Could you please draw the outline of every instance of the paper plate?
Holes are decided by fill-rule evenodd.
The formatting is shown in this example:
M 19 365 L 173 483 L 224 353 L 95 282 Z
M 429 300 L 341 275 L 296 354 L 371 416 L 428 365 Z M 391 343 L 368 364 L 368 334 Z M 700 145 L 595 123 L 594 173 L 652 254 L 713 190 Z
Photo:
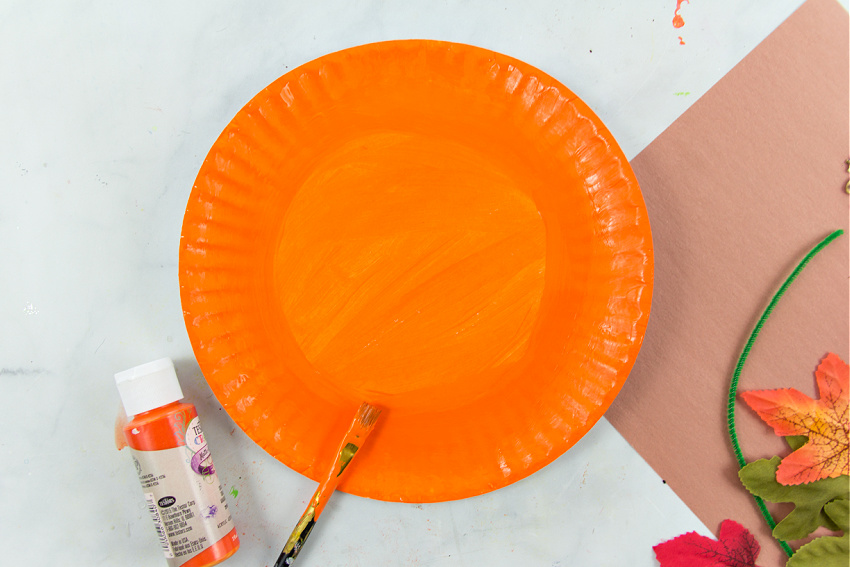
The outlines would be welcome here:
M 646 210 L 632 170 L 607 128 L 578 97 L 552 77 L 514 58 L 471 46 L 433 41 L 395 41 L 362 46 L 326 55 L 289 72 L 256 95 L 223 130 L 200 169 L 186 209 L 180 251 L 181 298 L 189 336 L 203 373 L 224 408 L 251 438 L 279 461 L 317 481 L 323 476 L 358 405 L 364 400 L 384 408 L 383 416 L 340 489 L 384 501 L 427 502 L 462 498 L 497 489 L 527 476 L 565 452 L 601 417 L 624 383 L 639 350 L 649 314 L 653 275 L 652 243 Z

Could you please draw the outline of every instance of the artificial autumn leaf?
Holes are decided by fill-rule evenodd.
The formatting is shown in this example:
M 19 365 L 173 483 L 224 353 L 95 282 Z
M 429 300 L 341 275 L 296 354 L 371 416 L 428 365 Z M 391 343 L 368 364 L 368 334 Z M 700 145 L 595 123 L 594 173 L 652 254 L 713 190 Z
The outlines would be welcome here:
M 815 373 L 820 399 L 814 400 L 795 389 L 766 390 L 743 392 L 742 396 L 748 405 L 780 436 L 807 435 L 808 442 L 783 459 L 777 470 L 777 480 L 784 485 L 794 485 L 850 474 L 850 424 L 848 412 L 848 391 L 850 387 L 848 375 L 848 365 L 833 353 L 829 353 L 821 362 Z
M 828 503 L 825 507 L 825 511 L 838 528 L 847 534 L 850 530 L 850 502 L 846 498 Z
M 805 484 L 788 486 L 777 483 L 776 472 L 780 462 L 779 456 L 769 460 L 761 459 L 748 464 L 739 471 L 739 478 L 747 489 L 753 494 L 773 503 L 788 502 L 794 503 L 795 507 L 786 517 L 775 526 L 772 534 L 779 540 L 794 540 L 806 537 L 822 525 L 836 531 L 839 527 L 824 510 L 826 504 L 836 499 L 847 499 L 850 486 L 850 478 L 846 476 L 821 480 Z
M 816 539 L 800 548 L 786 563 L 786 567 L 847 567 L 850 556 L 850 519 L 850 510 L 848 500 L 842 499 L 828 503 L 825 507 L 825 511 L 834 522 L 844 531 L 844 535 L 840 537 L 824 536 Z
M 798 549 L 788 561 L 785 567 L 847 567 L 850 553 L 850 537 L 846 534 L 842 537 L 820 537 Z
M 751 533 L 738 523 L 731 520 L 724 520 L 720 527 L 719 542 L 692 531 L 652 547 L 661 567 L 756 567 L 755 562 L 760 550 L 760 546 Z

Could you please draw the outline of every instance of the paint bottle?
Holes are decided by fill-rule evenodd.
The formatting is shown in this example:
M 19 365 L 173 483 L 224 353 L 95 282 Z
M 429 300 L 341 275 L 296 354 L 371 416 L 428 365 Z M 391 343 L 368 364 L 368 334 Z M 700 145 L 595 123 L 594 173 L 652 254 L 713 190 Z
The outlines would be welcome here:
M 127 415 L 135 416 L 123 428 L 142 487 L 148 510 L 153 520 L 161 548 L 170 567 L 206 567 L 220 563 L 234 554 L 239 546 L 239 540 L 200 425 L 195 407 L 191 404 L 179 402 L 184 397 L 171 359 L 164 358 L 115 374 L 116 383 Z

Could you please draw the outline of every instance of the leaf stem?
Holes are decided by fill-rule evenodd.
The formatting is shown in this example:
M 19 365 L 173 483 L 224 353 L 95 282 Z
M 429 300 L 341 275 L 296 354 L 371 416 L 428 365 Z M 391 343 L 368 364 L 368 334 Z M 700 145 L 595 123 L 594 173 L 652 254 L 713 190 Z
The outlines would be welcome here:
M 746 465 L 737 435 L 735 421 L 735 405 L 739 380 L 745 363 L 756 340 L 764 325 L 780 299 L 809 262 L 824 248 L 845 232 L 839 229 L 830 234 L 809 251 L 792 272 L 774 295 L 753 329 L 738 360 L 730 385 L 727 407 L 727 417 L 728 429 L 734 451 L 739 467 L 742 468 Z M 776 523 L 767 508 L 762 498 L 754 495 L 756 503 L 771 530 L 775 529 Z M 780 546 L 786 554 L 790 557 L 795 553 L 785 540 L 777 539 Z

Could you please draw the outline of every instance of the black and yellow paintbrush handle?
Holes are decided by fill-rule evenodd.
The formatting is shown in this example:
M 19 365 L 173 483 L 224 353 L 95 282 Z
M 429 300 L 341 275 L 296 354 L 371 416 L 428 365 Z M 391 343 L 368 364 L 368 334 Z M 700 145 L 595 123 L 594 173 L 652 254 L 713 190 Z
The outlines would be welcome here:
M 331 470 L 328 476 L 315 492 L 277 560 L 274 567 L 287 567 L 292 564 L 302 548 L 329 499 L 331 495 L 335 490 L 344 472 L 354 457 L 358 449 L 359 438 L 355 435 L 353 439 L 347 437 L 338 452 L 335 466 Z
M 274 567 L 287 567 L 292 564 L 306 541 L 313 528 L 318 517 L 316 513 L 317 503 L 321 500 L 322 494 L 322 487 L 320 487 L 314 495 L 289 538 L 283 550 L 275 563 Z

